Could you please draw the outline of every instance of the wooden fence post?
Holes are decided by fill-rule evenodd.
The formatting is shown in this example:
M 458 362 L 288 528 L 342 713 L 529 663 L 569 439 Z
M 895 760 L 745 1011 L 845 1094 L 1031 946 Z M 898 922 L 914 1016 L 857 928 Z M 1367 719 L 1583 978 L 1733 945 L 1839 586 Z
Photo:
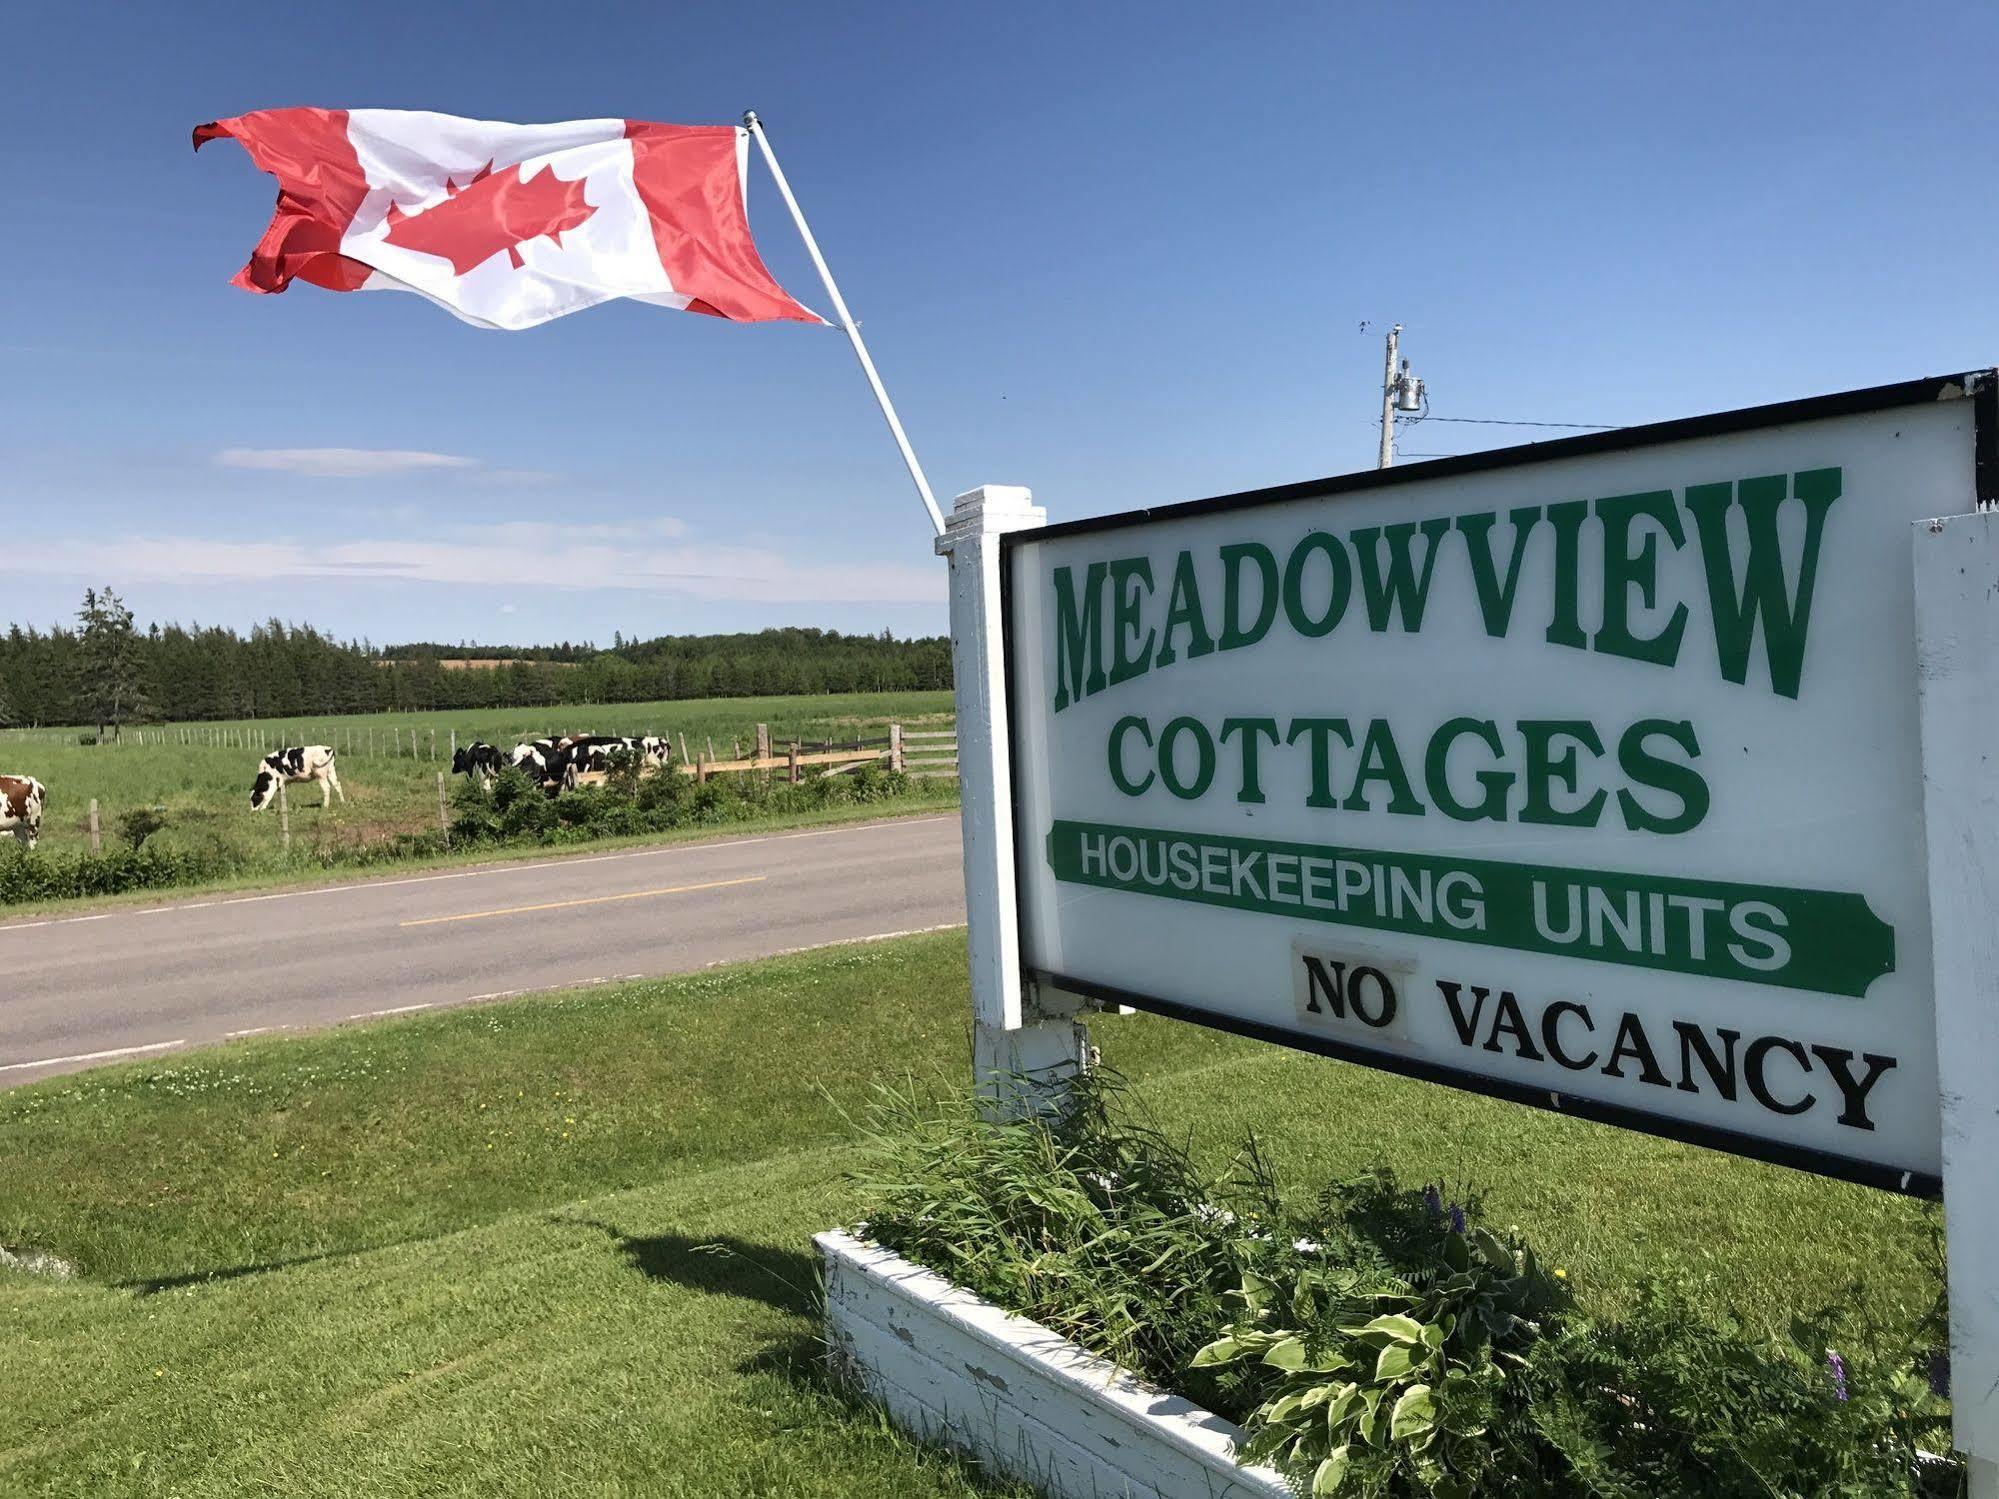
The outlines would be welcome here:
M 101 853 L 101 836 L 99 806 L 97 798 L 91 798 L 89 805 L 89 828 L 92 854 Z
M 450 732 L 450 743 L 451 759 L 454 766 L 456 765 L 458 752 L 455 727 Z
M 905 768 L 904 760 L 903 727 L 900 722 L 892 722 L 889 728 L 889 767 L 892 772 L 902 772 Z
M 800 744 L 794 740 L 790 747 L 789 758 L 789 780 L 791 784 L 798 784 L 801 778 L 800 759 Z
M 429 731 L 429 743 L 430 759 L 434 764 L 437 759 L 437 732 L 433 726 Z
M 444 772 L 440 771 L 436 775 L 440 826 L 445 851 L 450 852 L 451 842 L 446 786 L 446 778 Z
M 685 763 L 692 763 L 693 757 L 689 754 L 685 735 L 683 730 L 679 736 L 682 761 Z
M 697 783 L 705 783 L 708 775 L 707 762 L 704 756 L 696 761 L 695 770 Z
M 708 759 L 712 762 L 717 758 L 712 734 L 707 737 L 707 747 Z
M 770 759 L 770 737 L 768 724 L 759 722 L 756 726 L 756 760 L 763 761 Z
M 411 757 L 413 761 L 419 758 L 418 739 L 418 731 L 413 726 L 410 731 Z
M 291 832 L 289 824 L 287 782 L 281 775 L 278 780 L 278 797 L 282 848 L 288 857 L 291 845 Z

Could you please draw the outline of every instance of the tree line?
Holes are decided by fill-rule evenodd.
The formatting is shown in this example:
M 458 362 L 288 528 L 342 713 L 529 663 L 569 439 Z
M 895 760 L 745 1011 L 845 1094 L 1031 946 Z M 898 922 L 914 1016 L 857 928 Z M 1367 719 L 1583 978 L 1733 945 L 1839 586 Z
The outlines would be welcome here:
M 413 644 L 377 648 L 365 640 L 343 642 L 310 626 L 271 620 L 243 634 L 225 627 L 155 623 L 141 631 L 123 601 L 109 588 L 87 591 L 74 627 L 12 626 L 0 641 L 0 726 L 89 723 L 114 733 L 122 724 L 701 698 L 949 688 L 951 669 L 948 637 L 909 638 L 791 627 L 739 634 L 628 640 L 619 634 L 608 649 L 590 643 L 532 647 Z

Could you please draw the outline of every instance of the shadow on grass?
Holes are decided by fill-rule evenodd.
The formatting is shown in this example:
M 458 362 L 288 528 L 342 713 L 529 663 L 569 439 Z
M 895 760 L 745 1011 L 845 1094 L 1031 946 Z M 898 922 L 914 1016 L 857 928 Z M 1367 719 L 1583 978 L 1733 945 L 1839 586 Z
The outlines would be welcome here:
M 812 1253 L 726 1236 L 700 1238 L 674 1234 L 639 1236 L 625 1234 L 598 1220 L 569 1220 L 605 1233 L 633 1267 L 650 1280 L 671 1283 L 709 1294 L 731 1295 L 759 1301 L 775 1309 L 810 1320 L 810 1327 L 769 1340 L 735 1367 L 742 1375 L 768 1374 L 836 1394 L 835 1382 L 829 1378 L 825 1344 L 817 1328 L 824 1308 L 817 1258 Z
M 824 1307 L 817 1257 L 809 1252 L 725 1236 L 700 1238 L 674 1234 L 631 1236 L 595 1219 L 565 1218 L 558 1220 L 602 1232 L 642 1276 L 706 1293 L 744 1297 L 807 1320 L 807 1325 L 764 1340 L 733 1366 L 739 1375 L 779 1379 L 875 1434 L 881 1443 L 922 1452 L 922 1462 L 948 1466 L 963 1475 L 973 1493 L 1017 1499 L 1034 1499 L 1035 1489 L 987 1470 L 978 1462 L 942 1446 L 903 1434 L 851 1379 L 837 1373 L 820 1330 Z
M 144 1296 L 191 1286 L 225 1282 L 311 1264 L 335 1261 L 419 1241 L 426 1236 L 415 1236 L 314 1254 L 249 1263 L 235 1266 L 195 1271 L 176 1275 L 128 1279 L 112 1283 L 115 1289 L 131 1291 Z
M 816 1316 L 820 1308 L 819 1273 L 816 1258 L 808 1253 L 727 1236 L 702 1238 L 676 1234 L 634 1236 L 599 1221 L 571 1218 L 562 1220 L 604 1232 L 633 1267 L 650 1280 L 672 1283 L 709 1294 L 731 1295 L 759 1301 L 779 1310 L 806 1317 Z

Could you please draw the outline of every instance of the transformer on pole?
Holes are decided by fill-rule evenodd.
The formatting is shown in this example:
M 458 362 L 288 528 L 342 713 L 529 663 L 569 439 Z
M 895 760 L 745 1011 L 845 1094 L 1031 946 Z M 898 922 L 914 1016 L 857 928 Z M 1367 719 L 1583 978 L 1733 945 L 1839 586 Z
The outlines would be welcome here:
M 1386 469 L 1394 464 L 1393 423 L 1397 413 L 1416 413 L 1422 409 L 1425 401 L 1425 384 L 1411 373 L 1408 360 L 1399 359 L 1399 337 L 1403 325 L 1395 324 L 1387 335 L 1382 394 L 1381 428 L 1378 467 Z

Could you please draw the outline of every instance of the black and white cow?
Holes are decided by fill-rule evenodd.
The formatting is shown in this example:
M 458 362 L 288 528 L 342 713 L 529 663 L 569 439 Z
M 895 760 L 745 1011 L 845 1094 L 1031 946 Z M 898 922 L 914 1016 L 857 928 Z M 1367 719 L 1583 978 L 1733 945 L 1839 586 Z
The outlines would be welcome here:
M 549 777 L 549 764 L 556 752 L 558 741 L 550 739 L 538 739 L 519 743 L 507 757 L 511 765 L 538 781 L 545 782 Z
M 637 738 L 583 734 L 530 741 L 517 745 L 510 757 L 511 763 L 546 786 L 560 789 L 573 788 L 579 775 L 611 770 L 621 757 L 634 757 L 646 768 L 659 768 L 671 758 L 671 744 L 664 737 Z
M 549 761 L 549 779 L 565 784 L 571 784 L 575 775 L 608 771 L 626 757 L 646 763 L 649 756 L 642 740 L 624 737 L 589 735 L 562 741 Z
M 323 807 L 329 806 L 336 794 L 344 805 L 345 798 L 335 766 L 335 750 L 324 745 L 283 748 L 268 755 L 261 761 L 251 794 L 252 812 L 263 810 L 276 800 L 280 785 L 284 783 L 317 783 L 321 786 Z
M 455 751 L 452 768 L 453 773 L 466 775 L 485 791 L 490 792 L 495 778 L 508 763 L 507 757 L 494 746 L 479 741 Z
M 35 778 L 26 776 L 0 775 L 0 832 L 11 832 L 14 838 L 31 850 L 36 847 L 46 798 L 45 787 Z

